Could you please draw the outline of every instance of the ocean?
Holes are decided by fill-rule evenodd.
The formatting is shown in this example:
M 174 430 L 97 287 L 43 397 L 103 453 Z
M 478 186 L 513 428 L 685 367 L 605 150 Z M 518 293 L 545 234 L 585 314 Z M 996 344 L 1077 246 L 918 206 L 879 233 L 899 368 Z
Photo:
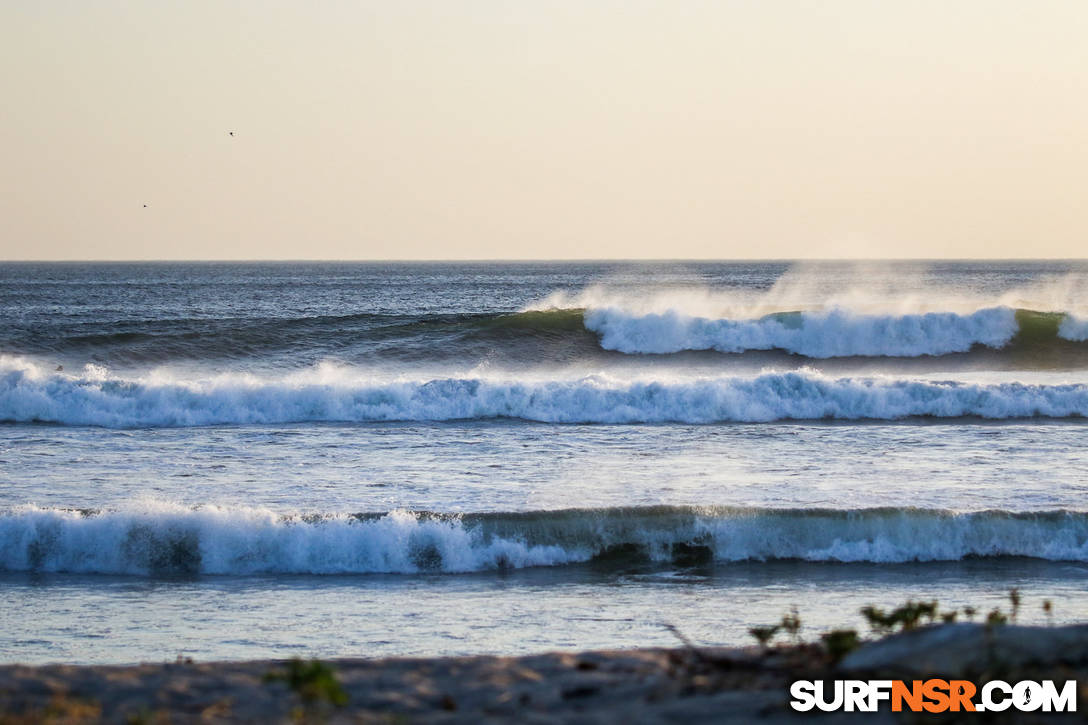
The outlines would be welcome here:
M 924 598 L 986 611 L 1022 590 L 1021 622 L 1082 621 L 1088 601 L 1088 262 L 124 263 L 4 263 L 0 268 L 0 661 L 100 663 L 308 656 L 458 655 L 678 644 L 666 623 L 706 646 L 750 643 L 748 627 L 774 622 L 796 605 L 808 637 L 831 627 L 864 627 L 858 609 Z

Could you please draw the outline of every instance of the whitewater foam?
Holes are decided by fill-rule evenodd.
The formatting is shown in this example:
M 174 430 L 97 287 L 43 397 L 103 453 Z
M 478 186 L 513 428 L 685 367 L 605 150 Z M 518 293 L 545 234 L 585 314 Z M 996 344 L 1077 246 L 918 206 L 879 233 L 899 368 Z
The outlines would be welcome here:
M 1088 416 L 1088 384 L 1028 384 L 1016 382 L 965 382 L 881 377 L 831 378 L 812 371 L 771 372 L 745 377 L 626 379 L 603 374 L 514 380 L 497 377 L 455 377 L 418 380 L 379 380 L 362 373 L 319 371 L 312 376 L 293 374 L 275 378 L 241 375 L 191 380 L 175 378 L 161 371 L 137 378 L 119 377 L 95 366 L 78 375 L 46 371 L 27 360 L 0 360 L 0 420 L 19 423 L 41 422 L 112 427 L 176 426 L 316 422 L 438 421 L 471 419 L 510 418 L 552 423 L 741 422 L 829 419 L 898 419 L 908 417 L 1063 418 Z
M 585 327 L 598 335 L 603 348 L 627 353 L 664 354 L 692 350 L 715 350 L 732 354 L 752 350 L 780 350 L 812 358 L 936 356 L 970 351 L 974 347 L 1004 348 L 1025 330 L 1021 316 L 1059 320 L 1051 336 L 1071 341 L 1088 341 L 1088 313 L 1083 302 L 1088 282 L 1080 274 L 1040 280 L 1028 286 L 986 296 L 946 285 L 934 286 L 921 268 L 850 265 L 847 270 L 824 269 L 821 265 L 798 265 L 776 280 L 771 289 L 648 288 L 635 291 L 602 283 L 574 292 L 559 290 L 523 309 L 534 311 L 584 310 Z
M 635 314 L 620 308 L 609 307 L 585 311 L 585 326 L 599 335 L 602 347 L 626 353 L 673 353 L 685 350 L 715 350 L 728 353 L 776 349 L 815 358 L 859 356 L 911 357 L 969 351 L 976 344 L 998 349 L 1008 344 L 1018 331 L 1015 310 L 1001 307 L 979 310 L 969 314 L 931 312 L 922 314 L 888 315 L 859 314 L 843 308 L 817 312 L 776 314 L 756 319 L 713 319 L 691 316 L 675 311 L 658 314 Z
M 186 507 L 145 503 L 117 511 L 83 511 L 22 506 L 0 512 L 0 570 L 142 575 L 213 574 L 233 575 L 461 572 L 569 564 L 622 554 L 661 561 L 701 559 L 732 561 L 791 559 L 810 561 L 865 562 L 946 561 L 975 556 L 1016 556 L 1088 562 L 1088 514 L 1071 512 L 1015 513 L 996 511 L 965 513 L 917 509 L 797 510 L 678 507 L 625 508 L 455 515 L 394 511 L 383 514 L 283 515 L 259 508 Z
M 1072 341 L 1081 342 L 1088 342 L 1088 317 L 1080 317 L 1072 315 L 1066 315 L 1060 324 L 1058 333 L 1061 338 Z
M 0 515 L 0 568 L 12 571 L 53 571 L 122 574 L 174 573 L 231 574 L 278 573 L 309 573 L 313 574 L 414 572 L 433 569 L 454 572 L 510 566 L 515 567 L 564 563 L 570 556 L 556 547 L 533 547 L 499 539 L 483 542 L 455 521 L 396 511 L 366 521 L 349 515 L 332 515 L 315 518 L 278 515 L 266 509 L 203 507 L 193 510 L 175 506 L 150 504 L 128 510 L 98 513 L 24 506 Z

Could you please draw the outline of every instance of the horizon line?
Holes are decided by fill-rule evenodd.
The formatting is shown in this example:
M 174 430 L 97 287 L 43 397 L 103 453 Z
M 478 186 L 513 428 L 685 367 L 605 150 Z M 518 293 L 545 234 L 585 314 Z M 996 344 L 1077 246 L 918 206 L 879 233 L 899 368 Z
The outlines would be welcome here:
M 2 259 L 0 264 L 126 264 L 223 263 L 227 264 L 358 263 L 388 264 L 523 263 L 648 263 L 725 262 L 776 263 L 803 262 L 1087 262 L 1088 257 L 1042 257 L 731 257 L 657 257 L 635 258 L 611 257 L 577 258 L 517 258 L 513 257 L 497 258 L 318 258 L 88 258 L 62 259 Z

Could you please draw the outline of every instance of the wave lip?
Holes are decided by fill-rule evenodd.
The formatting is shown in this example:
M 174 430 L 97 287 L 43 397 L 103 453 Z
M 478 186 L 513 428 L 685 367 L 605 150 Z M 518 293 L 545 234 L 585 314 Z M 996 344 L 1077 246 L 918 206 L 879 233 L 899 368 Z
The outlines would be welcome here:
M 432 570 L 469 571 L 506 566 L 516 567 L 565 563 L 565 552 L 549 547 L 531 547 L 499 540 L 483 543 L 454 521 L 397 511 L 378 517 L 335 515 L 316 517 L 280 516 L 268 510 L 209 507 L 194 509 L 163 505 L 125 511 L 83 511 L 22 507 L 0 515 L 0 570 L 120 574 L 286 574 L 407 573 Z
M 21 332 L 8 339 L 8 350 L 17 354 L 66 356 L 123 364 L 168 364 L 179 361 L 282 360 L 312 362 L 325 358 L 430 362 L 441 359 L 477 360 L 482 354 L 533 362 L 583 360 L 611 352 L 630 354 L 668 354 L 691 350 L 711 350 L 732 354 L 772 350 L 814 359 L 845 357 L 932 357 L 987 348 L 993 350 L 1063 354 L 1082 364 L 1088 357 L 1088 318 L 1068 312 L 1049 312 L 993 306 L 967 313 L 945 312 L 878 314 L 843 307 L 767 314 L 750 308 L 739 308 L 733 317 L 717 317 L 703 309 L 663 308 L 650 312 L 616 303 L 611 306 L 528 309 L 513 313 L 430 314 L 419 316 L 367 314 L 279 319 L 243 318 L 116 321 Z
M 1058 335 L 1063 339 L 1075 342 L 1088 342 L 1088 318 L 1071 315 L 1067 315 L 1061 320 L 1058 331 Z
M 1067 418 L 1088 416 L 1088 384 L 975 383 L 884 378 L 832 378 L 810 371 L 768 372 L 752 377 L 672 378 L 634 381 L 602 375 L 520 381 L 482 377 L 382 381 L 350 372 L 279 377 L 223 376 L 206 380 L 180 380 L 161 375 L 124 379 L 93 368 L 77 376 L 48 371 L 32 363 L 0 361 L 0 421 L 112 427 L 177 427 L 211 425 L 326 422 L 434 421 L 506 418 L 552 423 L 704 423 L 834 419 L 851 420 L 868 419 L 889 420 L 914 417 L 1010 419 L 1028 417 Z
M 778 313 L 754 319 L 714 319 L 687 315 L 678 311 L 639 315 L 614 306 L 588 310 L 585 314 L 585 327 L 599 334 L 602 347 L 626 353 L 672 353 L 688 350 L 715 350 L 728 353 L 776 349 L 813 358 L 865 356 L 910 357 L 966 352 L 977 344 L 998 349 L 1008 344 L 1019 331 L 1016 311 L 1007 307 L 990 307 L 967 314 L 940 312 L 893 315 L 863 314 L 840 308 L 817 312 Z
M 143 504 L 126 510 L 88 511 L 23 506 L 0 512 L 0 570 L 138 575 L 240 575 L 465 572 L 614 560 L 618 553 L 635 559 L 674 563 L 794 560 L 817 562 L 901 562 L 952 561 L 970 557 L 1026 557 L 1062 561 L 1088 561 L 1088 513 L 1066 511 L 1027 513 L 992 511 L 968 513 L 906 508 L 836 510 L 669 506 L 454 515 L 399 510 L 381 514 L 280 515 L 264 509 Z

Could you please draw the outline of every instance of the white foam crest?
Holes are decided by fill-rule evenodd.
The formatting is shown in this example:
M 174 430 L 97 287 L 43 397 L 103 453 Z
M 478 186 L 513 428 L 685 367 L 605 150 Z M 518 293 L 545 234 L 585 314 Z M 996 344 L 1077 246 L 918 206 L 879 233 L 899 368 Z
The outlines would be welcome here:
M 1059 327 L 1058 333 L 1060 337 L 1071 341 L 1080 342 L 1084 342 L 1088 341 L 1088 316 L 1080 317 L 1071 315 L 1067 315 L 1062 321 Z
M 959 513 L 914 509 L 810 510 L 736 509 L 623 509 L 447 516 L 399 511 L 363 517 L 344 514 L 316 516 L 280 515 L 262 508 L 186 507 L 145 502 L 114 511 L 84 512 L 27 505 L 0 511 L 0 570 L 141 575 L 213 574 L 230 575 L 462 572 L 578 563 L 615 551 L 617 547 L 661 561 L 706 552 L 716 561 L 792 559 L 814 561 L 861 562 L 947 561 L 972 556 L 1017 556 L 1070 561 L 1088 561 L 1088 515 L 1074 512 L 1025 513 L 993 512 Z
M 551 423 L 758 422 L 792 419 L 895 419 L 914 416 L 1007 418 L 1026 417 L 1066 418 L 1088 416 L 1088 384 L 1031 384 L 1015 382 L 966 382 L 894 378 L 831 378 L 812 371 L 770 372 L 744 377 L 687 378 L 664 375 L 656 379 L 633 379 L 600 374 L 576 377 L 539 375 L 525 380 L 491 377 L 376 380 L 361 372 L 317 373 L 320 383 L 301 373 L 272 379 L 246 375 L 187 380 L 154 375 L 142 378 L 45 372 L 32 363 L 0 361 L 0 420 L 20 423 L 37 422 L 114 427 L 172 426 L 317 422 L 433 421 L 506 417 Z
M 1016 309 L 1067 314 L 1058 334 L 1069 340 L 1088 340 L 1088 277 L 1073 273 L 991 295 L 934 285 L 922 265 L 910 267 L 871 263 L 833 266 L 815 263 L 796 264 L 766 290 L 691 288 L 650 288 L 633 290 L 601 282 L 578 292 L 558 291 L 528 306 L 526 310 L 584 309 L 587 328 L 599 334 L 604 348 L 629 353 L 671 353 L 687 350 L 717 350 L 726 352 L 777 349 L 817 358 L 845 356 L 902 356 L 937 355 L 968 351 L 975 344 L 1002 348 L 1017 333 Z
M 365 573 L 409 573 L 423 571 L 465 572 L 498 568 L 562 564 L 576 559 L 577 554 L 555 546 L 528 546 L 521 542 L 497 538 L 485 540 L 455 519 L 426 518 L 407 511 L 394 511 L 378 518 L 362 519 L 347 515 L 331 515 L 313 519 L 280 516 L 266 509 L 207 507 L 192 509 L 166 504 L 134 506 L 125 510 L 88 514 L 80 511 L 22 506 L 0 515 L 0 570 L 130 574 L 169 573 L 233 574 L 301 573 L 320 574 Z
M 622 308 L 589 309 L 585 314 L 585 326 L 599 335 L 602 348 L 628 353 L 672 353 L 688 350 L 715 350 L 732 353 L 754 350 L 782 350 L 815 358 L 855 356 L 884 356 L 907 357 L 965 352 L 977 344 L 998 348 L 1007 344 L 1019 330 L 1013 309 L 1003 307 L 984 309 L 965 315 L 950 312 L 897 315 L 869 315 L 838 309 L 798 316 L 779 316 L 756 319 L 712 319 L 691 316 L 673 311 L 662 314 L 633 314 Z

